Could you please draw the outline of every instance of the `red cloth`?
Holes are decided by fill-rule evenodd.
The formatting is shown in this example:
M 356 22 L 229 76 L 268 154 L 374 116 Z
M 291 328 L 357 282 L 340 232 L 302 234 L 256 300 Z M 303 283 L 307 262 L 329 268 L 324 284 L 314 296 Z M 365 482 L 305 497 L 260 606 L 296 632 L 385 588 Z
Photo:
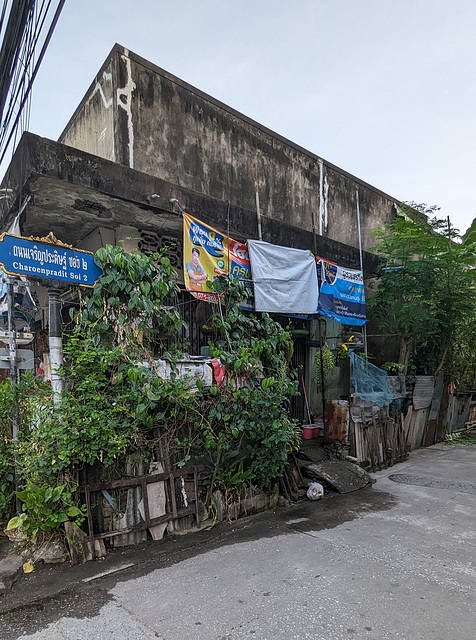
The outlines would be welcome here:
M 221 385 L 226 374 L 226 371 L 224 365 L 222 365 L 218 359 L 213 359 L 211 362 L 213 368 L 215 379 L 216 382 L 218 387 Z

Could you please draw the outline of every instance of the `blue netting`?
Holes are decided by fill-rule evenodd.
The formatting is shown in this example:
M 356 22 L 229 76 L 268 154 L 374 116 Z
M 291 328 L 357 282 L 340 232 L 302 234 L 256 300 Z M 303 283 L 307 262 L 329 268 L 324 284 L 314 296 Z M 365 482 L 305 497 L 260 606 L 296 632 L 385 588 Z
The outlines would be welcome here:
M 354 387 L 354 391 L 357 396 L 363 400 L 373 403 L 381 407 L 385 405 L 389 405 L 393 399 L 393 395 L 390 391 L 387 384 L 387 372 L 373 365 L 352 351 L 348 354 L 351 360 L 352 368 L 351 381 Z

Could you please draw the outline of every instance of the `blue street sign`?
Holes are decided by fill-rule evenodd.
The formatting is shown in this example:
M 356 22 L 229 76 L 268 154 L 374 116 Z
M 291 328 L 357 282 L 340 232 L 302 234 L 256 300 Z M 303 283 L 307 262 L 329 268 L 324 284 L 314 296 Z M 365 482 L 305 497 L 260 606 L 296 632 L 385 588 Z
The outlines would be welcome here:
M 73 284 L 92 287 L 103 271 L 95 264 L 94 257 L 92 253 L 76 249 L 69 249 L 60 245 L 32 240 L 9 234 L 4 233 L 0 235 L 0 266 L 5 273 L 30 278 L 42 278 L 63 281 Z

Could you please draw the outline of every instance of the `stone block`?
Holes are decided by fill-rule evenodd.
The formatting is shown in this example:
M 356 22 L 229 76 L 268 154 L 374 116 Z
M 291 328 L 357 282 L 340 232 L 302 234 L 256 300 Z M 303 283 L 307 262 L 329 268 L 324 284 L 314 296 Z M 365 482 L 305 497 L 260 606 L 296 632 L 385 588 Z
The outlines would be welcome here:
M 14 556 L 9 556 L 1 560 L 0 561 L 0 596 L 4 594 L 8 590 L 9 590 L 18 577 L 22 572 L 22 568 L 24 561 L 21 556 L 16 555 Z
M 372 483 L 370 476 L 360 467 L 350 462 L 341 460 L 329 460 L 319 463 L 314 463 L 303 466 L 303 472 L 308 476 L 319 481 L 323 481 L 340 493 L 344 494 L 352 492 L 362 488 Z
M 72 522 L 64 522 L 67 543 L 71 560 L 73 564 L 82 564 L 88 561 L 92 560 L 92 555 L 87 534 Z
M 57 564 L 62 563 L 68 560 L 69 556 L 65 547 L 62 541 L 56 540 L 57 541 L 47 542 L 34 551 L 32 559 L 34 563 L 41 561 L 50 564 Z

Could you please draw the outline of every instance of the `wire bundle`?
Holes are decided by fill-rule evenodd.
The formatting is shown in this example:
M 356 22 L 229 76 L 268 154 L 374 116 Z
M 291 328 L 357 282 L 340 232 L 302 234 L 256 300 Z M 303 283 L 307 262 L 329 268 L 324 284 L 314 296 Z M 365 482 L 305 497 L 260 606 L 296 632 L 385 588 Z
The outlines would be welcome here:
M 30 112 L 30 94 L 32 86 L 64 4 L 66 0 L 59 0 L 55 3 L 50 0 L 3 0 L 0 18 L 0 36 L 1 40 L 0 57 L 0 163 L 2 162 L 12 140 L 16 142 L 18 132 L 22 132 L 28 128 Z M 56 9 L 53 14 L 54 5 Z

